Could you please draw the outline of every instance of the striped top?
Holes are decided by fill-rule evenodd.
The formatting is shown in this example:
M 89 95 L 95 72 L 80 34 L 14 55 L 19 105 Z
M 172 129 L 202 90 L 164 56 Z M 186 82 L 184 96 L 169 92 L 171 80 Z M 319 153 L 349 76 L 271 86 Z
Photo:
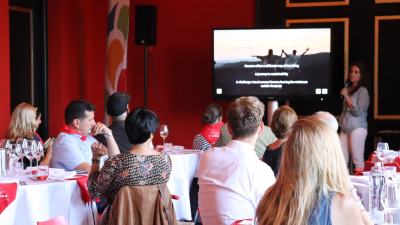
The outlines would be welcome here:
M 212 148 L 212 147 L 208 141 L 200 134 L 199 134 L 194 137 L 193 145 L 193 149 L 202 150 L 202 151 L 206 151 Z

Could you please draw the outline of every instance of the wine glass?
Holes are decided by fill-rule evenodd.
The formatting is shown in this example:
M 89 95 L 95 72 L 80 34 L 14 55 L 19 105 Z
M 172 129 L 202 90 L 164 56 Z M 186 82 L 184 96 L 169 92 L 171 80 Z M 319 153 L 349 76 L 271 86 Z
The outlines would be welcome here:
M 33 170 L 32 165 L 32 161 L 36 156 L 37 149 L 36 142 L 37 141 L 32 140 L 28 140 L 26 143 L 25 153 L 26 157 L 30 160 L 30 176 L 32 176 L 32 172 Z
M 390 215 L 391 224 L 393 224 L 393 214 L 395 214 L 398 210 L 400 206 L 400 187 L 398 183 L 394 183 L 388 180 L 387 179 L 387 183 L 385 183 L 381 191 L 380 199 L 383 206 L 386 212 L 388 212 Z
M 15 171 L 16 165 L 16 164 L 19 160 L 21 157 L 20 158 L 21 150 L 21 146 L 18 144 L 11 144 L 11 149 L 9 155 L 9 156 L 13 161 L 13 167 Z
M 44 149 L 42 143 L 39 141 L 37 144 L 37 146 L 36 157 L 35 157 L 37 161 L 37 165 L 36 165 L 37 167 L 40 160 L 42 155 L 43 155 L 44 151 Z
M 161 125 L 160 128 L 160 135 L 163 139 L 163 143 L 165 146 L 165 140 L 167 137 L 169 133 L 169 129 L 168 129 L 167 125 Z
M 389 153 L 389 150 L 388 143 L 380 142 L 377 145 L 377 147 L 375 153 L 376 153 L 378 158 L 382 161 L 382 169 L 384 166 L 384 160 L 388 157 Z
M 20 155 L 21 159 L 22 164 L 23 162 L 23 158 L 24 158 L 26 154 L 25 155 L 25 150 L 27 147 L 27 139 L 23 138 L 18 138 L 16 142 L 16 144 L 20 144 L 22 150 Z
M 11 140 L 7 139 L 1 139 L 0 144 L 0 149 L 5 149 L 6 153 L 6 154 L 8 157 L 10 152 L 11 146 Z

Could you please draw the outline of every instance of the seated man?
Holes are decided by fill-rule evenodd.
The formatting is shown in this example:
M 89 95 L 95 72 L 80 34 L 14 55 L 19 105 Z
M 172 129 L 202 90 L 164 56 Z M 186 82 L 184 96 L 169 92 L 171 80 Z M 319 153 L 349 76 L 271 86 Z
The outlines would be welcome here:
M 112 123 L 109 127 L 113 133 L 114 138 L 116 142 L 121 153 L 127 152 L 132 149 L 132 145 L 129 141 L 128 137 L 125 130 L 125 120 L 129 111 L 129 106 L 130 96 L 126 93 L 122 93 L 116 92 L 110 96 L 107 101 L 107 114 L 112 118 Z M 100 134 L 95 136 L 96 139 L 105 146 L 107 147 L 107 143 L 106 138 Z
M 95 106 L 88 102 L 83 100 L 77 100 L 69 103 L 65 110 L 65 124 L 61 126 L 59 135 L 53 144 L 51 164 L 53 168 L 61 168 L 67 170 L 83 170 L 90 174 L 92 159 L 92 154 L 91 145 L 97 142 L 91 135 L 102 134 L 106 137 L 109 156 L 113 156 L 120 153 L 117 145 L 112 135 L 112 131 L 103 124 L 101 123 L 95 123 L 94 118 Z M 93 159 L 95 162 L 98 159 Z
M 263 132 L 259 135 L 255 145 L 254 151 L 256 152 L 258 158 L 262 160 L 265 151 L 267 147 L 268 146 L 277 140 L 270 127 L 264 125 Z M 227 128 L 227 124 L 224 124 L 221 128 L 221 133 L 219 137 L 219 138 L 213 146 L 214 147 L 219 147 L 226 146 L 231 140 L 232 139 L 230 133 L 229 133 Z
M 228 122 L 228 131 L 232 135 L 232 139 L 226 147 L 218 148 L 213 148 L 205 152 L 202 156 L 199 168 L 199 205 L 201 217 L 203 224 L 231 224 L 237 220 L 242 219 L 253 219 L 259 202 L 265 192 L 275 181 L 274 173 L 268 165 L 259 160 L 253 149 L 258 137 L 262 132 L 264 128 L 262 121 L 264 113 L 264 104 L 254 97 L 243 97 L 236 100 L 229 105 L 227 118 Z

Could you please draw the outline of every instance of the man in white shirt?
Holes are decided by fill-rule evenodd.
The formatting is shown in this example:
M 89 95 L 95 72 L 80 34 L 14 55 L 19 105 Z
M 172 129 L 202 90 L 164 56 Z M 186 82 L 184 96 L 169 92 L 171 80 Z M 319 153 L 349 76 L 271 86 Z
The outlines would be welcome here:
M 232 134 L 232 139 L 227 146 L 219 148 L 213 148 L 205 152 L 202 156 L 199 168 L 199 204 L 201 219 L 204 224 L 225 224 L 229 225 L 238 220 L 245 219 L 253 219 L 259 202 L 265 192 L 275 181 L 274 173 L 268 165 L 259 160 L 254 150 L 255 144 L 264 127 L 262 120 L 265 108 L 264 104 L 254 97 L 241 97 L 232 102 L 228 109 L 228 131 Z
M 55 168 L 61 168 L 67 170 L 84 170 L 88 174 L 90 174 L 91 166 L 93 160 L 98 160 L 92 158 L 92 153 L 91 146 L 98 141 L 91 136 L 94 135 L 101 134 L 105 136 L 107 143 L 109 156 L 120 154 L 119 148 L 112 135 L 112 131 L 108 127 L 101 123 L 96 123 L 94 119 L 95 106 L 89 102 L 82 100 L 77 100 L 69 103 L 65 110 L 65 124 L 62 125 L 56 140 L 52 147 L 52 154 L 51 165 Z

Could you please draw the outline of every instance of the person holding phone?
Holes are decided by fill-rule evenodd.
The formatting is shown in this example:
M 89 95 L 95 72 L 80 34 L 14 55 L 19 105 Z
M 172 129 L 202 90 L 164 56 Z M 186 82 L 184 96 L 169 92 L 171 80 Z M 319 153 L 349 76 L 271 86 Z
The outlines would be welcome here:
M 110 157 L 121 153 L 120 152 L 117 143 L 116 143 L 111 130 L 106 126 L 100 122 L 96 123 L 94 119 L 95 106 L 89 102 L 84 100 L 77 100 L 69 103 L 65 110 L 65 124 L 62 125 L 56 140 L 53 145 L 53 154 L 51 164 L 54 168 L 61 168 L 67 170 L 84 170 L 88 174 L 90 174 L 91 166 L 92 162 L 98 163 L 99 159 L 93 158 L 91 146 L 97 142 L 96 138 L 91 137 L 101 133 L 106 138 L 108 149 L 108 154 Z

